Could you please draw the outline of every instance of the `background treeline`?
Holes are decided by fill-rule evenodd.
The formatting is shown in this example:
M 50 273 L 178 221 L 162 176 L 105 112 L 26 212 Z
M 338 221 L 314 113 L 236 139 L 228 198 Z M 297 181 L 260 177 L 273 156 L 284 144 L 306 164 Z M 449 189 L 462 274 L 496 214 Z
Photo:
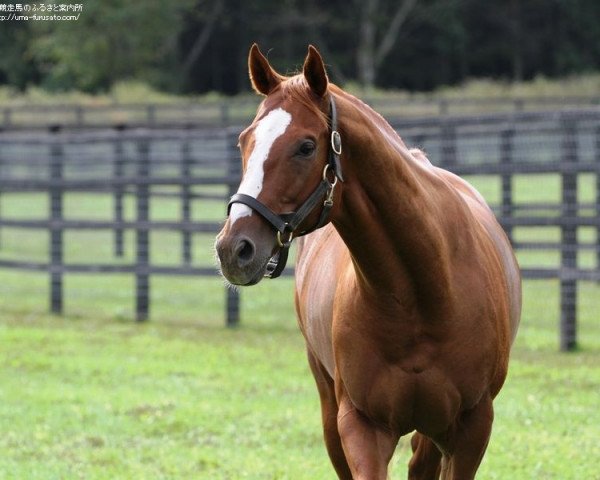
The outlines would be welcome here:
M 357 82 L 364 86 L 418 90 L 429 90 L 441 85 L 452 85 L 472 77 L 491 77 L 512 80 L 525 80 L 539 75 L 557 77 L 600 69 L 600 0 L 331 0 L 324 2 L 313 0 L 146 0 L 91 0 L 84 3 L 84 9 L 78 21 L 45 22 L 25 21 L 0 23 L 0 83 L 22 89 L 36 85 L 52 91 L 62 90 L 107 91 L 116 82 L 130 79 L 141 80 L 161 90 L 180 93 L 201 93 L 211 91 L 233 94 L 249 89 L 245 68 L 248 48 L 256 40 L 275 66 L 284 72 L 300 66 L 308 42 L 318 46 L 326 58 L 332 78 L 338 83 Z

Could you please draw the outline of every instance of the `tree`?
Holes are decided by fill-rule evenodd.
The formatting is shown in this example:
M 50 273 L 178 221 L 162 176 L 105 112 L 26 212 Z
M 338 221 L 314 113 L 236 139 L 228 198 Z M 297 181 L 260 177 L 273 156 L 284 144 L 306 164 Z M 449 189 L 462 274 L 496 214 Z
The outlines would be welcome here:
M 87 1 L 78 21 L 32 22 L 32 37 L 28 45 L 29 53 L 41 70 L 44 86 L 50 89 L 80 89 L 86 91 L 107 90 L 116 80 L 130 78 L 143 79 L 152 83 L 159 83 L 173 70 L 166 68 L 177 56 L 177 39 L 182 23 L 182 13 L 191 5 L 191 0 L 180 1 L 175 5 L 167 0 L 147 0 L 143 2 L 129 2 L 125 0 Z
M 93 92 L 109 89 L 114 82 L 125 79 L 141 80 L 161 89 L 186 93 L 214 91 L 230 94 L 248 90 L 246 63 L 248 48 L 257 41 L 274 66 L 284 73 L 292 73 L 305 52 L 307 44 L 314 44 L 323 52 L 332 80 L 339 83 L 355 79 L 367 87 L 399 88 L 425 90 L 462 81 L 470 76 L 526 80 L 537 75 L 557 76 L 600 69 L 600 3 L 596 0 L 389 0 L 330 0 L 326 3 L 315 0 L 210 0 L 151 0 L 132 2 L 125 0 L 88 0 L 78 21 L 36 22 L 3 22 L 0 31 L 0 83 L 24 88 L 30 84 L 56 90 L 78 89 Z
M 205 24 L 199 33 L 191 48 L 185 57 L 182 68 L 183 75 L 189 75 L 192 66 L 198 59 L 208 44 L 211 36 L 220 17 L 224 9 L 224 0 L 214 0 L 213 4 L 208 15 L 207 14 Z M 202 1 L 198 8 L 203 8 Z
M 30 24 L 26 22 L 17 21 L 19 22 L 2 22 L 2 28 L 0 28 L 0 84 L 8 84 L 22 90 L 26 88 L 29 83 L 33 83 L 39 80 L 39 71 L 29 54 L 27 50 L 28 45 L 31 35 Z
M 359 0 L 357 5 L 360 9 L 359 30 L 359 40 L 357 52 L 358 77 L 365 88 L 370 89 L 375 85 L 377 73 L 382 63 L 393 48 L 401 28 L 416 4 L 418 0 L 404 0 L 398 5 L 379 42 L 377 42 L 378 16 L 381 7 L 380 0 Z

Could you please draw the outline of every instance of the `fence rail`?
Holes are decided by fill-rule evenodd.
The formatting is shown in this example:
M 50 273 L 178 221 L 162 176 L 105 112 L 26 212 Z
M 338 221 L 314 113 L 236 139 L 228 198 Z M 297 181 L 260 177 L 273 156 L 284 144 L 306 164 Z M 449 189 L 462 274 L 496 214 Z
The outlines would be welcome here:
M 48 232 L 48 256 L 44 261 L 8 258 L 0 251 L 0 268 L 48 272 L 50 279 L 50 305 L 53 312 L 60 313 L 63 308 L 63 277 L 72 273 L 127 273 L 136 277 L 136 316 L 141 321 L 149 316 L 150 277 L 154 275 L 216 275 L 213 265 L 195 262 L 192 239 L 196 235 L 213 235 L 220 229 L 226 199 L 237 185 L 240 177 L 239 153 L 236 146 L 239 128 L 130 128 L 93 129 L 84 131 L 54 126 L 45 130 L 25 131 L 9 129 L 0 133 L 0 206 L 5 196 L 26 192 L 46 196 L 49 214 L 41 218 L 14 218 L 0 215 L 0 237 L 5 228 Z M 525 279 L 559 279 L 561 294 L 561 348 L 568 351 L 577 345 L 577 285 L 579 281 L 600 281 L 600 109 L 589 108 L 584 111 L 512 112 L 504 114 L 403 119 L 393 119 L 393 125 L 409 145 L 423 148 L 433 163 L 478 181 L 483 178 L 492 193 L 487 197 L 518 252 L 553 251 L 561 257 L 558 265 L 523 265 L 522 272 Z M 114 258 L 124 257 L 124 233 L 134 232 L 135 255 L 128 263 L 94 262 L 76 263 L 65 261 L 65 231 L 112 231 Z M 111 195 L 113 207 L 111 218 L 71 218 L 65 215 L 65 195 L 75 192 L 90 192 Z M 181 262 L 170 265 L 155 265 L 150 255 L 150 233 L 155 231 L 177 232 L 181 238 Z M 177 219 L 157 220 L 150 217 L 151 205 L 163 198 L 177 200 L 179 212 Z M 517 183 L 539 180 L 540 176 L 550 178 L 549 195 L 541 199 L 519 190 Z M 239 320 L 239 298 L 236 292 L 228 291 L 227 323 L 234 326 Z M 547 239 L 533 229 L 553 228 L 561 234 Z M 593 260 L 579 258 L 582 251 L 595 256 Z M 523 229 L 532 229 L 524 238 L 518 238 Z M 196 218 L 198 208 L 206 218 Z M 129 204 L 129 218 L 124 212 Z

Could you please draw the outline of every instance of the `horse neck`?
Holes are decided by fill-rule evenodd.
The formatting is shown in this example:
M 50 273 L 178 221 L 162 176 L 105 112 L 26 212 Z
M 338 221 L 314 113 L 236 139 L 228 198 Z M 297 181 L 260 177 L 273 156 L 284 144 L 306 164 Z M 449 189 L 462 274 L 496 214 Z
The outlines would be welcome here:
M 356 271 L 359 285 L 371 292 L 400 292 L 405 297 L 411 293 L 417 303 L 422 292 L 427 292 L 427 301 L 441 306 L 450 294 L 450 275 L 449 252 L 452 247 L 449 243 L 455 236 L 452 230 L 457 228 L 452 219 L 452 212 L 456 204 L 456 196 L 434 172 L 426 159 L 415 157 L 382 117 L 353 97 L 343 94 L 339 100 L 340 130 L 343 136 L 343 170 L 346 181 L 343 185 L 341 207 L 332 221 L 349 248 Z

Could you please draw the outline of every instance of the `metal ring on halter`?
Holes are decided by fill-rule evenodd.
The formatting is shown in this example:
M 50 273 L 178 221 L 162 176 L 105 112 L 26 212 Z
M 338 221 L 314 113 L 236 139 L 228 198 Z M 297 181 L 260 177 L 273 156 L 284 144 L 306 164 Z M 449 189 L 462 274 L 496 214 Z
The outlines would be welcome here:
M 341 137 L 338 131 L 334 129 L 331 133 L 331 146 L 334 153 L 338 155 L 341 155 L 342 151 L 342 146 Z
M 329 164 L 326 164 L 323 171 L 323 180 L 328 182 L 331 188 L 333 189 L 336 185 L 338 181 L 338 177 L 334 173 L 334 178 L 333 182 L 330 182 L 328 176 L 327 177 L 328 169 L 332 169 L 333 171 L 333 167 Z
M 289 232 L 289 236 L 287 240 L 284 242 L 281 237 L 282 233 L 281 231 L 277 231 L 277 236 L 276 236 L 278 247 L 283 248 L 289 247 L 292 241 L 293 232 Z

